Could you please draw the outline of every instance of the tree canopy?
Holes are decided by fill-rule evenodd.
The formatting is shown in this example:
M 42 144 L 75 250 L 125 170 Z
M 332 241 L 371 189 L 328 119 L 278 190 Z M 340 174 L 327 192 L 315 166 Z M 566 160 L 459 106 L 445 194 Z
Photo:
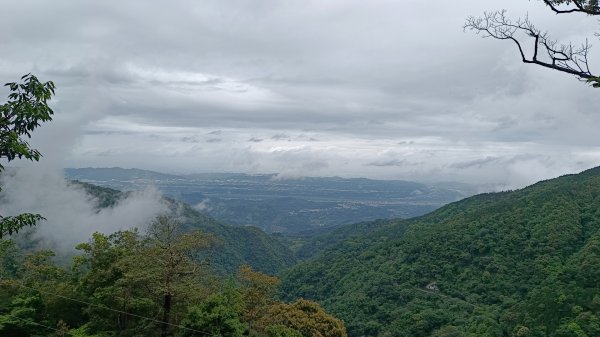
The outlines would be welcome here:
M 5 159 L 9 162 L 16 159 L 24 158 L 29 160 L 38 161 L 42 155 L 39 151 L 30 147 L 26 139 L 31 138 L 31 132 L 43 123 L 52 120 L 53 110 L 49 107 L 48 102 L 55 93 L 55 85 L 51 81 L 43 83 L 39 81 L 37 77 L 31 74 L 27 74 L 21 77 L 22 83 L 12 82 L 5 84 L 9 89 L 8 101 L 0 106 L 0 160 Z M 14 216 L 4 216 L 0 214 L 0 237 L 14 233 L 25 226 L 32 226 L 38 221 L 44 218 L 38 214 L 26 213 Z M 0 161 L 0 173 L 5 169 Z
M 278 298 L 279 279 L 242 266 L 235 275 L 221 277 L 202 257 L 201 251 L 213 250 L 212 236 L 198 231 L 185 231 L 174 218 L 161 216 L 151 223 L 147 232 L 143 235 L 136 230 L 121 231 L 111 234 L 94 233 L 90 240 L 79 245 L 71 263 L 55 264 L 53 252 L 48 250 L 28 252 L 10 240 L 0 240 L 0 336 L 30 337 L 49 336 L 105 337 L 112 336 L 131 337 L 138 336 L 159 337 L 184 336 L 243 337 L 348 337 L 343 322 L 328 313 L 317 303 L 300 299 L 287 304 Z
M 492 12 L 487 12 L 481 17 L 469 17 L 464 26 L 464 30 L 471 30 L 486 37 L 490 37 L 500 40 L 512 41 L 517 47 L 520 57 L 524 63 L 532 64 L 573 75 L 579 79 L 587 82 L 595 88 L 600 88 L 600 74 L 591 72 L 589 58 L 591 46 L 588 39 L 579 46 L 571 42 L 565 43 L 560 43 L 552 38 L 550 34 L 537 28 L 527 17 L 514 20 L 508 17 L 505 9 Z M 556 14 L 578 14 L 590 16 L 600 16 L 600 6 L 597 0 L 542 0 L 549 9 Z M 597 32 L 596 37 L 600 36 Z
M 422 217 L 404 220 L 394 220 L 362 236 L 346 235 L 347 239 L 318 253 L 310 260 L 300 263 L 283 274 L 281 288 L 287 299 L 301 297 L 319 302 L 327 311 L 344 320 L 350 337 L 369 336 L 402 336 L 411 337 L 452 336 L 534 336 L 539 337 L 600 336 L 600 192 L 600 167 L 580 173 L 541 182 L 518 191 L 481 194 L 445 206 Z M 366 231 L 365 224 L 357 232 Z

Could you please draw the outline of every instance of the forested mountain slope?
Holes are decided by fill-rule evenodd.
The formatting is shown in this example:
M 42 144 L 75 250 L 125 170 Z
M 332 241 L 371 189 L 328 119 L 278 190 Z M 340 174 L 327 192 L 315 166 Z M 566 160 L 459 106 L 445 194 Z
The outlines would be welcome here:
M 207 257 L 213 268 L 219 271 L 230 273 L 235 271 L 240 265 L 247 264 L 259 271 L 271 274 L 277 273 L 284 268 L 292 266 L 296 261 L 293 253 L 278 238 L 264 232 L 258 228 L 249 226 L 232 226 L 221 223 L 216 220 L 197 211 L 188 205 L 170 198 L 165 198 L 173 212 L 179 214 L 184 227 L 190 230 L 200 229 L 204 232 L 213 234 L 217 240 L 217 245 L 211 255 Z M 98 208 L 114 206 L 127 192 L 122 192 L 109 188 L 101 187 L 86 183 L 74 182 L 83 186 L 88 193 L 94 196 L 98 203 Z
M 315 230 L 310 230 L 295 234 L 281 236 L 281 239 L 287 242 L 289 246 L 294 252 L 299 261 L 307 260 L 313 258 L 322 252 L 330 250 L 345 241 L 354 240 L 361 240 L 368 234 L 389 226 L 397 224 L 399 220 L 389 219 L 379 219 L 374 221 L 363 222 L 347 225 L 342 225 L 334 227 L 328 227 Z
M 257 228 L 227 226 L 197 212 L 188 205 L 166 198 L 161 213 L 142 229 L 121 229 L 113 233 L 96 232 L 88 239 L 73 247 L 71 258 L 57 260 L 56 252 L 37 245 L 28 235 L 0 239 L 0 336 L 15 337 L 54 336 L 105 337 L 164 336 L 347 337 L 343 322 L 324 311 L 319 304 L 303 299 L 284 302 L 277 298 L 279 279 L 258 271 L 274 272 L 295 262 L 291 251 L 276 239 Z M 93 212 L 111 211 L 135 195 L 93 185 L 70 182 L 68 187 L 86 190 L 79 197 L 87 197 Z
M 312 260 L 298 265 L 284 275 L 284 293 L 319 300 L 326 308 L 346 321 L 350 336 L 600 336 L 600 179 L 600 167 L 582 173 L 541 182 L 521 190 L 478 195 L 446 206 L 427 215 L 410 220 L 397 221 L 362 237 L 351 237 Z

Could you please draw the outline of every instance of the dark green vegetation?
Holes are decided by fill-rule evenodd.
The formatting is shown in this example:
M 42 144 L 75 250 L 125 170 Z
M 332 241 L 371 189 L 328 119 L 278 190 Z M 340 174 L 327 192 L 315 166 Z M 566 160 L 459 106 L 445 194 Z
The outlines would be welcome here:
M 87 194 L 91 196 L 93 200 L 95 200 L 97 209 L 113 207 L 120 201 L 127 196 L 127 192 L 122 192 L 114 189 L 102 187 L 87 183 L 76 181 L 72 181 L 71 184 L 78 186 L 84 189 Z
M 440 183 L 427 185 L 419 183 L 403 181 L 382 181 L 366 179 L 346 179 L 334 177 L 325 178 L 279 179 L 274 175 L 216 174 L 171 175 L 136 169 L 108 168 L 84 168 L 82 169 L 65 169 L 65 175 L 69 178 L 126 191 L 139 189 L 149 185 L 155 185 L 166 195 L 194 206 L 210 216 L 228 224 L 256 226 L 268 232 L 297 233 L 310 230 L 384 218 L 409 218 L 427 213 L 443 205 L 463 198 L 474 193 L 473 187 L 463 184 Z
M 357 225 L 354 230 L 368 233 L 363 236 L 345 232 L 341 237 L 342 242 L 321 252 L 315 259 L 300 264 L 285 274 L 283 285 L 285 294 L 313 299 L 344 320 L 351 336 L 595 336 L 600 336 L 600 167 L 582 173 L 545 181 L 517 191 L 479 195 L 446 206 L 429 214 L 415 219 Z
M 279 282 L 277 278 L 260 273 L 247 266 L 242 266 L 227 278 L 221 277 L 203 257 L 213 249 L 217 240 L 214 235 L 186 228 L 172 217 L 160 216 L 149 227 L 147 233 L 142 235 L 136 231 L 122 231 L 108 235 L 97 233 L 88 241 L 77 246 L 77 253 L 66 268 L 53 263 L 54 252 L 50 251 L 23 252 L 12 241 L 0 240 L 0 336 L 7 337 L 51 336 L 101 337 L 118 336 L 198 336 L 231 337 L 251 336 L 260 337 L 346 337 L 346 331 L 342 322 L 324 311 L 317 303 L 301 299 L 286 303 L 276 299 Z
M 357 242 L 362 241 L 365 236 L 380 229 L 397 223 L 397 220 L 379 220 L 368 222 L 364 222 L 348 225 L 325 228 L 294 234 L 278 237 L 286 243 L 294 252 L 299 261 L 307 260 L 316 256 L 322 252 L 330 250 L 343 242 Z
M 79 336 L 124 336 L 160 334 L 194 336 L 193 332 L 203 331 L 218 336 L 317 336 L 324 331 L 330 331 L 332 336 L 344 335 L 344 327 L 315 303 L 297 298 L 313 300 L 344 321 L 351 336 L 598 336 L 600 330 L 600 167 L 583 173 L 545 181 L 517 191 L 483 194 L 450 204 L 424 216 L 406 220 L 382 220 L 314 230 L 292 236 L 268 235 L 257 228 L 226 226 L 175 200 L 167 199 L 171 209 L 182 218 L 179 236 L 187 239 L 172 246 L 184 251 L 192 246 L 199 249 L 184 264 L 154 263 L 162 258 L 164 234 L 121 232 L 109 236 L 98 234 L 89 242 L 78 247 L 80 253 L 67 268 L 54 265 L 51 252 L 25 253 L 6 240 L 0 244 L 0 330 L 8 336 L 50 335 L 48 330 L 30 322 L 36 322 Z M 99 208 L 113 206 L 128 193 L 76 182 L 94 196 Z M 276 273 L 294 264 L 296 258 L 306 260 L 283 272 L 284 283 L 278 296 L 275 290 L 278 280 L 252 270 Z M 116 307 L 128 314 L 106 311 Z M 184 327 L 165 326 L 165 320 Z M 223 275 L 232 275 L 237 270 L 236 277 L 224 280 Z M 129 312 L 145 317 L 128 316 Z M 45 289 L 58 289 L 50 294 Z
M 22 83 L 13 82 L 4 84 L 9 88 L 8 102 L 0 105 L 0 160 L 10 161 L 23 158 L 28 160 L 37 161 L 42 157 L 39 151 L 30 147 L 26 140 L 31 137 L 31 132 L 45 122 L 52 120 L 53 110 L 48 106 L 48 102 L 54 94 L 55 87 L 53 82 L 41 83 L 35 75 L 28 74 L 21 77 Z M 25 213 L 13 216 L 0 216 L 0 239 L 5 235 L 18 232 L 23 227 L 35 225 L 37 221 L 44 219 L 40 214 Z M 0 163 L 0 174 L 4 170 L 4 166 Z

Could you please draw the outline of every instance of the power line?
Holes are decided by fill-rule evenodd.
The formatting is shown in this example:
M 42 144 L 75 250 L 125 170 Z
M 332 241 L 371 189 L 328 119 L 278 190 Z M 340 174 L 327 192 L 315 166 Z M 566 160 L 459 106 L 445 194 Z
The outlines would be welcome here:
M 88 302 L 72 298 L 62 295 L 38 289 L 24 285 L 21 281 L 16 281 L 16 283 L 22 287 L 42 293 L 51 295 L 57 297 L 87 305 L 119 313 L 134 317 L 140 318 L 162 324 L 165 324 L 174 327 L 194 332 L 207 336 L 212 335 L 212 334 L 208 332 L 195 329 L 172 323 L 171 323 L 156 319 L 139 315 L 116 309 L 101 305 L 95 304 Z
M 5 315 L 34 325 L 40 326 L 65 334 L 72 335 L 67 331 L 59 330 L 59 329 L 49 326 L 30 320 L 29 320 L 7 313 L 2 314 Z

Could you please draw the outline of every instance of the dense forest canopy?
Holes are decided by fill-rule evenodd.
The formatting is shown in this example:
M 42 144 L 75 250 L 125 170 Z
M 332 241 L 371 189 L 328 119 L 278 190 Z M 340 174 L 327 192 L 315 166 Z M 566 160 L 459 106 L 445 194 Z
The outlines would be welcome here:
M 48 250 L 24 252 L 11 240 L 0 240 L 0 335 L 7 336 L 202 336 L 329 337 L 346 337 L 344 323 L 325 312 L 316 302 L 300 299 L 286 303 L 277 299 L 279 279 L 254 270 L 249 266 L 241 266 L 235 275 L 223 276 L 216 272 L 201 254 L 214 249 L 215 238 L 198 230 L 187 230 L 174 218 L 161 216 L 152 223 L 145 234 L 134 231 L 122 231 L 108 235 L 97 233 L 88 241 L 76 246 L 77 253 L 67 266 L 58 266 L 53 259 L 55 254 Z
M 368 229 L 369 223 L 357 227 L 355 231 L 368 233 L 364 235 L 346 234 L 347 239 L 321 253 L 315 258 L 294 267 L 283 277 L 284 294 L 300 296 L 318 301 L 345 321 L 350 336 L 597 336 L 600 332 L 599 300 L 600 232 L 600 167 L 582 173 L 541 182 L 522 190 L 479 195 L 451 204 L 420 218 L 379 224 L 374 231 Z

